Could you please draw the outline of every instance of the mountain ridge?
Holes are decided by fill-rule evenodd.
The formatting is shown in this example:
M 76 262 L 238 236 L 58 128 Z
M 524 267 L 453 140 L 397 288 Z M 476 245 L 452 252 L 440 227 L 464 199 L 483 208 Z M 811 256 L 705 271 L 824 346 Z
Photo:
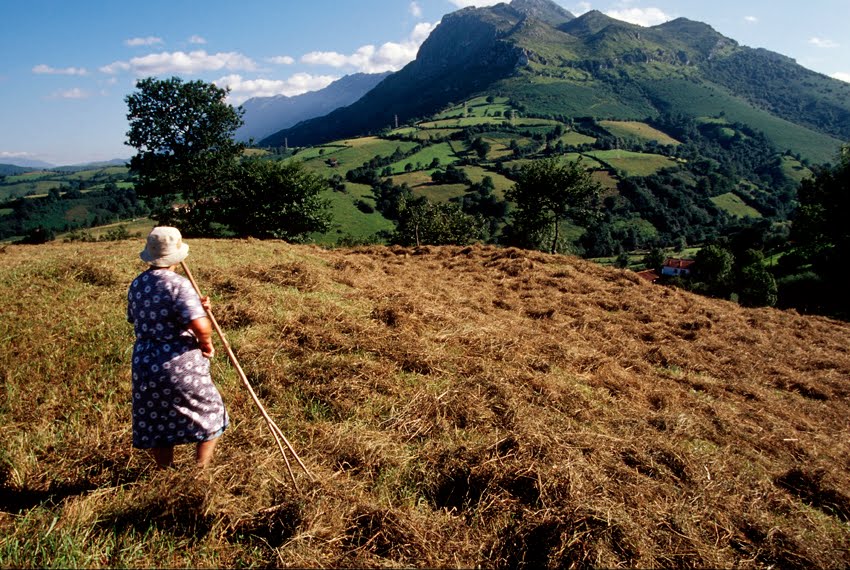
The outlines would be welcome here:
M 280 95 L 268 97 L 254 97 L 245 101 L 241 106 L 245 112 L 243 116 L 243 124 L 235 133 L 236 140 L 246 142 L 251 139 L 260 140 L 280 130 L 294 125 L 302 121 L 326 114 L 338 108 L 349 105 L 357 100 L 388 76 L 390 72 L 374 74 L 358 73 L 344 76 L 322 89 L 295 96 Z
M 514 99 L 536 115 L 553 114 L 558 99 L 565 102 L 561 115 L 579 117 L 594 113 L 605 119 L 642 119 L 673 111 L 695 116 L 688 103 L 694 96 L 709 101 L 719 89 L 725 94 L 712 105 L 719 112 L 727 104 L 724 98 L 742 98 L 741 117 L 747 114 L 745 106 L 820 133 L 821 138 L 850 139 L 850 85 L 806 69 L 786 57 L 767 50 L 742 46 L 702 22 L 681 18 L 648 28 L 613 19 L 595 10 L 552 26 L 546 17 L 538 18 L 526 7 L 558 7 L 547 0 L 516 0 L 486 8 L 464 8 L 446 16 L 422 45 L 416 59 L 353 105 L 271 135 L 259 144 L 273 146 L 287 136 L 291 144 L 307 145 L 379 131 L 392 123 L 395 114 L 402 122 L 433 113 L 446 105 L 476 95 L 500 93 Z M 686 80 L 694 94 L 685 96 L 665 83 Z M 582 108 L 575 105 L 586 94 L 598 103 Z M 553 103 L 541 104 L 541 92 L 548 90 L 545 99 Z M 807 153 L 802 146 L 793 150 Z

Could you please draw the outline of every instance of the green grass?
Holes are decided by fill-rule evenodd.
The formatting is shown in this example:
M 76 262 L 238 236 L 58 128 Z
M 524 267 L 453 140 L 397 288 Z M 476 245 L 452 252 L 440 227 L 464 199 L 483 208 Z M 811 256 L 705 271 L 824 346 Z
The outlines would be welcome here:
M 515 126 L 533 126 L 550 125 L 555 126 L 563 123 L 554 120 L 520 117 L 509 120 L 504 117 L 464 117 L 466 118 L 446 119 L 422 122 L 417 125 L 422 128 L 449 128 L 453 127 L 460 128 L 483 125 L 494 125 L 509 124 Z
M 569 131 L 561 136 L 559 140 L 568 146 L 577 146 L 585 144 L 592 144 L 596 142 L 596 138 L 573 131 Z
M 624 176 L 649 176 L 664 168 L 675 166 L 679 164 L 674 160 L 660 155 L 620 150 L 604 150 L 600 151 L 592 151 L 584 154 L 596 159 Z
M 737 195 L 732 192 L 728 192 L 711 198 L 711 201 L 719 208 L 725 211 L 731 215 L 738 218 L 750 217 L 755 218 L 761 218 L 762 214 L 754 208 L 748 205 Z
M 423 195 L 433 202 L 448 202 L 450 199 L 462 196 L 466 193 L 468 187 L 463 184 L 446 184 L 442 185 L 424 185 L 416 187 L 414 193 Z
M 648 92 L 653 93 L 665 100 L 671 100 L 674 107 L 686 110 L 696 117 L 715 117 L 723 115 L 728 122 L 740 122 L 762 131 L 780 150 L 790 149 L 817 163 L 829 162 L 834 159 L 842 141 L 773 116 L 767 112 L 755 108 L 743 99 L 730 94 L 725 90 L 691 82 L 687 80 L 666 80 L 644 82 L 643 86 Z
M 331 155 L 339 161 L 339 166 L 335 168 L 324 164 L 325 156 L 319 156 L 314 146 L 309 152 L 311 157 L 302 161 L 313 170 L 328 176 L 339 173 L 344 175 L 347 170 L 361 166 L 376 156 L 389 156 L 399 147 L 404 153 L 415 147 L 416 143 L 408 141 L 394 141 L 373 137 L 364 137 L 357 139 L 349 139 L 342 141 L 336 141 L 324 146 L 328 148 L 344 147 Z M 302 153 L 300 152 L 293 157 L 285 160 L 298 160 Z
M 606 120 L 599 122 L 608 132 L 617 137 L 642 141 L 653 142 L 663 145 L 678 145 L 682 143 L 666 134 L 644 123 L 635 121 L 616 121 Z
M 28 195 L 46 195 L 51 189 L 60 187 L 61 182 L 53 180 L 38 180 L 34 181 L 13 183 L 0 186 L 0 200 L 6 200 L 18 198 Z
M 812 171 L 795 158 L 787 155 L 784 155 L 781 159 L 781 168 L 786 177 L 799 184 L 803 179 L 811 177 L 813 175 Z
M 369 189 L 363 185 L 348 183 L 346 186 L 349 192 L 345 193 L 330 191 L 324 193 L 323 197 L 329 200 L 332 217 L 332 227 L 329 231 L 322 234 L 311 234 L 311 239 L 320 244 L 335 245 L 340 239 L 345 237 L 359 239 L 369 238 L 378 232 L 384 230 L 392 230 L 394 226 L 393 222 L 385 218 L 378 212 L 366 213 L 358 209 L 354 201 L 360 199 L 374 207 L 374 199 Z
M 404 173 L 406 164 L 411 164 L 415 170 L 427 169 L 435 158 L 439 159 L 441 167 L 456 162 L 458 159 L 451 147 L 448 143 L 439 143 L 434 145 L 428 146 L 416 153 L 390 165 L 394 174 Z

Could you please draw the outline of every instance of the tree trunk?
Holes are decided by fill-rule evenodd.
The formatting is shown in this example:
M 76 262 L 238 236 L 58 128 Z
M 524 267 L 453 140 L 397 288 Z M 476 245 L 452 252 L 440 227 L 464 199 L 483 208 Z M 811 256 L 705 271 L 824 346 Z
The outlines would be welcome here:
M 559 238 L 559 217 L 555 215 L 554 222 L 554 235 L 550 253 L 554 254 L 557 253 L 557 245 Z

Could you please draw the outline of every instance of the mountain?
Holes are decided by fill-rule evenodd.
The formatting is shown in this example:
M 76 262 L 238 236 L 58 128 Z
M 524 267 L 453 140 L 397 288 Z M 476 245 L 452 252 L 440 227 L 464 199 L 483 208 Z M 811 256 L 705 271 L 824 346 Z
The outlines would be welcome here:
M 485 8 L 464 8 L 446 16 L 421 47 L 416 59 L 350 106 L 284 130 L 261 141 L 261 145 L 274 146 L 288 138 L 289 144 L 303 146 L 382 130 L 391 124 L 396 114 L 401 122 L 427 116 L 453 103 L 481 94 L 506 95 L 529 115 L 633 120 L 680 114 L 688 117 L 723 116 L 765 133 L 776 147 L 791 150 L 815 161 L 829 161 L 842 141 L 850 140 L 850 85 L 804 68 L 791 59 L 769 51 L 742 46 L 703 23 L 681 18 L 649 28 L 615 20 L 595 10 L 576 18 L 549 0 L 517 0 Z
M 324 115 L 338 108 L 355 102 L 389 75 L 389 73 L 371 74 L 358 73 L 346 76 L 332 83 L 323 89 L 292 97 L 281 96 L 252 98 L 241 104 L 245 112 L 243 117 L 244 123 L 236 133 L 236 138 L 241 141 L 260 140 L 279 130 L 296 124 L 301 121 Z
M 12 165 L 20 167 L 40 169 L 52 169 L 55 165 L 42 161 L 33 159 L 29 159 L 21 157 L 3 157 L 3 163 L 7 165 Z

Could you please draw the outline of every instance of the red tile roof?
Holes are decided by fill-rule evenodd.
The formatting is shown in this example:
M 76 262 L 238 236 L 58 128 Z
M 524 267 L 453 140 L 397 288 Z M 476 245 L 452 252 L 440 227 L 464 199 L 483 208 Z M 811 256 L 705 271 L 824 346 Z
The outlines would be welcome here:
M 693 265 L 696 262 L 693 260 L 681 259 L 673 258 L 669 258 L 664 262 L 664 266 L 667 267 L 682 269 L 686 269 Z

